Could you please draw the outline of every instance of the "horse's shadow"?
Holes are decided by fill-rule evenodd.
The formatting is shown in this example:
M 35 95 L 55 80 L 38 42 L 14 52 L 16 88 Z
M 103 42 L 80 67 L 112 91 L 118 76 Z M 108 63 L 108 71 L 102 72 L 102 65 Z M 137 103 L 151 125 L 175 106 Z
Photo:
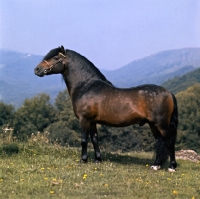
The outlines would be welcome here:
M 134 164 L 143 166 L 150 165 L 148 166 L 153 165 L 155 158 L 155 154 L 149 154 L 149 157 L 137 157 L 137 154 L 135 157 L 132 155 L 116 153 L 109 153 L 103 152 L 101 153 L 103 162 L 106 161 L 107 161 L 124 165 L 129 165 Z M 167 170 L 169 163 L 169 161 L 167 161 L 162 165 L 162 169 Z M 93 155 L 94 155 L 92 151 L 88 152 L 89 159 L 92 161 L 94 160 Z

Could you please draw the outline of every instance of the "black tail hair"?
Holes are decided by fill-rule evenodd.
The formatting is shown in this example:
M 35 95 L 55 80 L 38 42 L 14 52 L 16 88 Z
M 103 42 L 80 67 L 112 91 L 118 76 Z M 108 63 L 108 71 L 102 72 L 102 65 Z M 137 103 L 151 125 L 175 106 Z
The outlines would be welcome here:
M 176 129 L 176 133 L 177 132 L 178 122 L 178 109 L 176 97 L 175 97 L 173 93 L 172 95 L 174 103 L 174 108 L 171 118 L 170 124 L 170 128 L 175 129 Z
M 167 160 L 169 156 L 169 153 L 167 148 L 166 143 L 162 137 L 159 137 L 156 142 L 155 149 L 156 147 L 156 154 L 157 158 L 156 158 L 159 163 L 164 164 Z M 172 96 L 174 103 L 174 107 L 170 122 L 170 129 L 174 132 L 174 136 L 173 136 L 176 141 L 177 134 L 178 120 L 178 109 L 176 97 L 175 97 L 173 93 Z M 155 163 L 156 165 L 156 162 Z
M 163 138 L 162 137 L 158 137 L 156 140 L 155 149 L 156 160 L 154 164 L 157 165 L 162 165 L 167 161 L 169 156 L 169 152 L 165 142 Z

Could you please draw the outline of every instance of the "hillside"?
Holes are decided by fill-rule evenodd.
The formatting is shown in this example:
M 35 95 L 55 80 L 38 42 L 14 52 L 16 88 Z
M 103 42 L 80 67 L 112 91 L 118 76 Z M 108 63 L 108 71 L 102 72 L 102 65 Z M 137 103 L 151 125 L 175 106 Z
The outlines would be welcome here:
M 192 71 L 180 77 L 177 76 L 172 79 L 169 80 L 163 83 L 162 86 L 163 86 L 169 90 L 173 93 L 175 94 L 181 91 L 183 91 L 187 89 L 189 87 L 195 84 L 196 83 L 200 83 L 200 68 L 197 69 Z
M 24 99 L 32 97 L 39 93 L 48 93 L 51 97 L 52 100 L 54 100 L 59 91 L 63 91 L 66 87 L 60 75 L 56 75 L 40 78 L 34 75 L 33 70 L 35 66 L 39 63 L 43 56 L 33 55 L 25 53 L 21 53 L 0 49 L 0 99 L 6 103 L 10 103 L 18 107 L 23 103 Z M 161 84 L 167 80 L 176 76 L 180 76 L 197 68 L 200 67 L 200 48 L 185 48 L 187 49 L 172 50 L 166 51 L 138 60 L 134 61 L 127 65 L 117 70 L 109 71 L 102 70 L 102 73 L 115 85 L 121 87 L 128 87 L 148 83 Z
M 113 71 L 103 71 L 106 77 L 117 86 L 122 87 L 129 87 L 137 85 L 149 83 L 154 84 L 161 84 L 171 78 L 176 76 L 180 76 L 195 69 L 196 68 L 200 67 L 200 48 L 184 48 L 186 49 L 170 50 L 161 52 L 139 60 L 134 61 L 125 66 Z

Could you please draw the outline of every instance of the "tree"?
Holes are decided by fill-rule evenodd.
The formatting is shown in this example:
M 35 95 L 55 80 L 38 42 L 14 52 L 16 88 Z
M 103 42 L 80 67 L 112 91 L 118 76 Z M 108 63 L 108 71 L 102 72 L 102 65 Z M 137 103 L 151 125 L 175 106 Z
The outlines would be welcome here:
M 63 90 L 65 91 L 59 93 L 55 101 L 55 106 L 57 113 L 57 121 L 54 123 L 49 125 L 46 129 L 50 134 L 49 136 L 51 140 L 56 141 L 63 145 L 68 144 L 66 145 L 75 146 L 80 146 L 80 133 L 81 131 L 78 119 L 75 117 L 70 98 L 69 97 L 67 90 Z
M 154 150 L 154 140 L 155 140 L 148 125 L 144 125 L 143 127 L 140 127 L 136 125 L 132 125 L 127 127 L 118 128 L 105 126 L 101 124 L 98 128 L 100 145 L 110 151 L 115 151 L 119 150 L 126 151 L 131 151 L 135 150 L 139 151 L 143 150 L 146 151 L 150 151 Z
M 36 133 L 38 131 L 42 132 L 44 129 L 52 123 L 56 121 L 56 112 L 54 108 L 50 103 L 50 97 L 46 94 L 40 94 L 31 99 L 27 99 L 25 100 L 23 105 L 16 111 L 14 120 L 13 125 L 14 123 L 14 132 L 17 136 L 17 137 L 25 139 L 25 138 L 29 137 L 32 133 Z
M 13 121 L 15 111 L 14 106 L 5 104 L 2 102 L 0 102 L 0 128 L 1 128 L 6 125 L 12 125 L 12 119 Z
M 62 91 L 64 92 L 59 92 L 59 93 L 55 101 L 55 106 L 58 112 L 58 119 L 59 121 L 63 121 L 67 123 L 67 126 L 71 129 L 76 131 L 80 131 L 81 130 L 80 127 L 79 122 L 74 113 L 70 97 L 69 98 L 68 91 L 66 90 Z
M 200 147 L 199 149 L 200 141 L 200 97 L 199 99 L 200 93 L 200 84 L 195 84 L 194 86 L 190 87 L 186 90 L 177 94 L 176 97 L 177 97 L 179 112 L 179 121 L 178 140 L 178 144 L 180 148 L 187 148 L 195 150 L 199 152 L 200 152 Z

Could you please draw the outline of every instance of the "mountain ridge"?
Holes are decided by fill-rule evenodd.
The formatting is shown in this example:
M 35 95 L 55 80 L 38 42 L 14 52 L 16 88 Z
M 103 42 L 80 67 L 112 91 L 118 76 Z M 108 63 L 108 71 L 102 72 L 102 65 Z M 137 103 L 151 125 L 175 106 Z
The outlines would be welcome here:
M 126 87 L 135 86 L 139 84 L 149 83 L 158 84 L 162 83 L 168 79 L 173 77 L 177 75 L 177 70 L 180 75 L 182 75 L 196 68 L 200 67 L 200 48 L 182 48 L 184 49 L 179 49 L 163 51 L 146 57 L 145 58 L 136 60 L 120 68 L 113 71 L 103 71 L 105 76 L 112 82 L 117 86 L 121 86 Z M 135 79 L 131 78 L 130 74 L 134 74 L 134 69 L 136 72 Z M 123 81 L 125 77 L 129 81 Z M 173 74 L 176 73 L 176 75 Z
M 182 91 L 186 90 L 188 87 L 192 86 L 197 83 L 200 84 L 200 68 L 198 68 L 185 74 L 179 77 L 180 76 L 173 77 L 175 78 L 170 79 L 162 84 L 162 86 L 166 88 L 170 91 L 175 94 Z

